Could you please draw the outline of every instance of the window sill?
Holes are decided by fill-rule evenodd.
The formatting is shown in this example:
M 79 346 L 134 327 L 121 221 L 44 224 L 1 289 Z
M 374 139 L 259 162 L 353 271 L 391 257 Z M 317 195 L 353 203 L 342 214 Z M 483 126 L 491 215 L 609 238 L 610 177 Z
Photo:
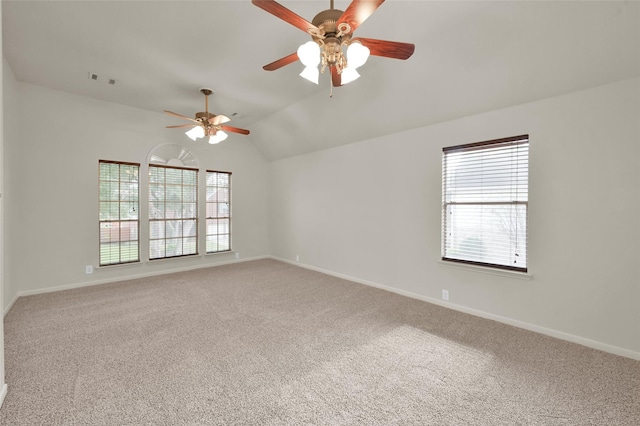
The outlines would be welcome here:
M 165 257 L 150 259 L 145 260 L 144 263 L 151 264 L 160 262 L 165 261 L 180 260 L 191 259 L 195 258 L 202 257 L 202 254 L 197 253 L 193 253 L 195 254 L 181 255 L 177 256 Z
M 229 255 L 234 255 L 238 260 L 239 256 L 239 252 L 238 252 L 231 250 L 226 250 L 228 251 L 211 252 L 205 253 L 204 256 L 210 256 Z
M 483 273 L 487 274 L 519 279 L 524 280 L 533 280 L 533 275 L 528 272 L 521 272 L 505 270 L 500 269 L 468 264 L 438 260 L 437 263 L 443 266 L 456 269 L 460 269 L 475 272 Z
M 115 264 L 107 265 L 100 265 L 95 267 L 94 270 L 107 270 L 114 269 L 125 268 L 143 265 L 146 262 L 140 261 L 136 261 L 138 262 L 131 262 Z
M 233 255 L 236 259 L 240 259 L 240 253 L 232 250 L 228 251 L 214 252 L 209 253 L 188 255 L 180 256 L 176 256 L 165 258 L 149 259 L 144 261 L 132 262 L 120 264 L 97 266 L 93 270 L 106 270 L 132 267 L 137 266 L 148 264 L 160 263 L 164 261 L 181 260 L 197 258 L 201 258 L 209 256 Z

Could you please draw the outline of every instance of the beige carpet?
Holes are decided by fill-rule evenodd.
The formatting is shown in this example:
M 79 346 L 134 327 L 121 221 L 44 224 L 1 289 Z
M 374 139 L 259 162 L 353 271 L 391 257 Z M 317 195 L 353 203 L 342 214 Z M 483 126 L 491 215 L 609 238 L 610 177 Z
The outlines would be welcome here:
M 9 391 L 0 414 L 1 425 L 637 425 L 640 418 L 640 362 L 583 347 L 272 260 L 263 260 L 20 298 L 5 318 L 6 375 Z

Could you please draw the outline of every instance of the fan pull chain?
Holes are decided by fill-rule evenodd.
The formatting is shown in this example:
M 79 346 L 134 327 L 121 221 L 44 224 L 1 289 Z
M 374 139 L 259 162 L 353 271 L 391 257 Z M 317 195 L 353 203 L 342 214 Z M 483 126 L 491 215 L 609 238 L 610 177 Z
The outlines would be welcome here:
M 327 80 L 329 81 L 330 90 L 329 97 L 332 98 L 333 94 L 333 88 L 332 79 Z

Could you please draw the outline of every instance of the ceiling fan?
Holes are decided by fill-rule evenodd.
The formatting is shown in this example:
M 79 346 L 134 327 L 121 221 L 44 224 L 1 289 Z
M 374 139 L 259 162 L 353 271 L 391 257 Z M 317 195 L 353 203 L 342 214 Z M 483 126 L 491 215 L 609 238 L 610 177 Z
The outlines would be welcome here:
M 205 111 L 196 113 L 194 119 L 168 110 L 163 110 L 167 114 L 190 121 L 190 124 L 165 126 L 168 128 L 180 128 L 193 127 L 185 133 L 189 137 L 194 141 L 198 138 L 209 136 L 209 144 L 216 144 L 226 139 L 228 135 L 225 131 L 247 135 L 251 132 L 248 130 L 225 125 L 231 119 L 223 115 L 216 115 L 208 111 L 208 96 L 213 93 L 211 89 L 207 88 L 202 88 L 198 90 L 205 96 Z
M 365 63 L 369 55 L 406 60 L 414 53 L 415 44 L 366 38 L 353 38 L 354 32 L 385 0 L 353 0 L 344 12 L 334 8 L 334 1 L 330 0 L 330 9 L 321 11 L 310 22 L 273 0 L 252 0 L 253 4 L 311 35 L 312 40 L 299 47 L 298 51 L 264 66 L 265 70 L 272 71 L 294 62 L 299 59 L 305 66 L 301 76 L 317 84 L 320 72 L 324 72 L 328 66 L 331 73 L 333 86 L 341 86 L 358 78 L 357 68 Z M 316 68 L 321 64 L 321 71 Z M 342 51 L 346 48 L 346 54 Z

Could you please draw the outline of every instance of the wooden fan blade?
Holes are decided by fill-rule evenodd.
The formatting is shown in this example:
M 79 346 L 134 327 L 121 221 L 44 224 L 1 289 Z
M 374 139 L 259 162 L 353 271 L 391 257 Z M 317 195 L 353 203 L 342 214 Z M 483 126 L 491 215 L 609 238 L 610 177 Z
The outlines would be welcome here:
M 334 66 L 332 66 L 331 69 L 332 84 L 334 87 L 338 87 L 342 85 L 341 82 L 341 73 L 340 75 L 337 71 L 337 68 Z
M 241 134 L 246 135 L 250 134 L 250 131 L 245 129 L 238 128 L 224 125 L 219 126 L 222 130 Z
M 171 111 L 166 110 L 162 110 L 166 113 L 173 116 L 184 119 L 200 124 L 197 120 Z
M 365 38 L 355 38 L 351 41 L 358 41 L 370 49 L 370 55 L 406 60 L 413 55 L 415 48 L 415 44 Z
M 305 32 L 312 28 L 318 31 L 318 28 L 314 25 L 285 7 L 273 0 L 252 0 L 252 3 L 262 9 L 300 29 Z
M 209 118 L 209 122 L 214 125 L 217 125 L 231 121 L 229 117 L 222 115 L 216 115 L 213 117 Z
M 351 28 L 351 32 L 355 31 L 384 1 L 385 0 L 353 0 L 346 10 L 343 13 L 341 17 L 337 20 L 338 25 L 342 23 L 347 23 Z
M 264 66 L 263 69 L 269 71 L 273 71 L 294 62 L 298 60 L 299 59 L 296 52 L 293 53 L 287 56 L 277 60 L 269 64 Z
M 176 125 L 166 126 L 166 128 L 179 128 L 194 127 L 194 124 L 184 124 L 182 125 Z

